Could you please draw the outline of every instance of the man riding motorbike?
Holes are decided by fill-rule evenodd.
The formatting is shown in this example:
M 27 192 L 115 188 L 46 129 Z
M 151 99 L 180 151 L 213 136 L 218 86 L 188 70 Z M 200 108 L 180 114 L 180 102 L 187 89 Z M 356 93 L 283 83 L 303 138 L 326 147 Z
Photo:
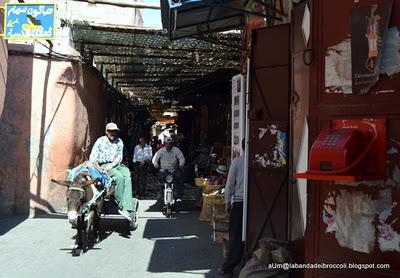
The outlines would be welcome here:
M 89 158 L 90 162 L 98 164 L 103 170 L 107 172 L 112 179 L 116 183 L 114 195 L 119 205 L 119 213 L 128 220 L 132 222 L 131 215 L 134 210 L 132 199 L 132 186 L 129 168 L 122 164 L 124 144 L 120 138 L 118 138 L 119 127 L 114 123 L 107 123 L 105 131 L 106 135 L 98 138 L 93 147 Z
M 185 159 L 183 154 L 179 148 L 173 146 L 173 141 L 171 137 L 167 137 L 164 141 L 165 146 L 156 152 L 155 156 L 153 157 L 152 162 L 155 168 L 160 170 L 161 177 L 163 177 L 163 172 L 167 170 L 172 173 L 173 173 L 174 183 L 176 190 L 176 202 L 180 204 L 183 191 L 184 184 L 183 175 L 183 168 L 185 163 Z

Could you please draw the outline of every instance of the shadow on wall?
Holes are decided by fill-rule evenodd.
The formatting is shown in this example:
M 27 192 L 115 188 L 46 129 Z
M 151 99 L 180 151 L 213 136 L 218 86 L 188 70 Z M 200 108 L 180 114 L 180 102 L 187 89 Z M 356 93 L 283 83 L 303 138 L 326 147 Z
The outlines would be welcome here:
M 31 201 L 51 212 L 56 212 L 51 204 L 41 197 L 43 189 L 43 172 L 44 166 L 47 162 L 44 153 L 46 143 L 45 140 L 62 100 L 58 105 L 54 115 L 47 115 L 49 81 L 52 60 L 46 60 L 46 66 L 43 83 L 33 80 L 34 57 L 15 54 L 9 55 L 8 64 L 8 75 L 6 97 L 3 113 L 0 119 L 0 129 L 2 133 L 0 139 L 0 183 L 0 214 L 18 214 L 41 213 L 42 210 L 31 211 Z M 34 47 L 24 47 L 24 52 L 32 52 Z M 43 92 L 37 91 L 36 86 L 43 85 Z M 51 119 L 50 124 L 46 127 L 46 117 Z M 35 135 L 32 127 L 38 128 Z
M 59 82 L 67 86 L 71 86 L 79 98 L 82 103 L 84 108 L 88 114 L 88 123 L 83 123 L 85 127 L 84 131 L 79 128 L 79 132 L 81 132 L 79 139 L 75 143 L 71 151 L 71 155 L 68 164 L 68 168 L 73 168 L 88 159 L 89 154 L 88 152 L 88 148 L 91 142 L 92 138 L 90 134 L 91 127 L 90 126 L 90 112 L 89 112 L 92 108 L 88 93 L 85 84 L 80 84 L 81 76 L 84 81 L 87 78 L 83 69 L 84 65 L 73 64 L 65 70 L 61 77 Z M 82 123 L 82 119 L 86 119 L 84 115 L 85 111 L 78 109 L 73 116 L 72 114 L 74 124 L 75 123 Z M 70 137 L 75 137 L 72 133 Z
M 52 117 L 48 127 L 46 127 L 47 105 L 48 98 L 49 80 L 51 70 L 52 60 L 48 59 L 47 61 L 46 70 L 44 78 L 43 92 L 41 106 L 40 130 L 39 137 L 39 151 L 37 159 L 36 158 L 35 169 L 36 171 L 33 172 L 30 180 L 31 182 L 35 175 L 37 175 L 37 179 L 36 194 L 32 194 L 33 190 L 31 192 L 30 196 L 33 201 L 47 208 L 51 212 L 55 212 L 54 208 L 45 200 L 41 199 L 41 193 L 43 185 L 43 171 L 44 163 L 48 163 L 44 159 L 44 155 L 45 139 L 48 132 L 51 126 L 59 108 L 63 98 L 67 89 L 65 88 L 63 96 L 60 101 L 54 114 Z M 35 205 L 34 215 L 41 212 Z M 34 92 L 31 93 L 34 95 Z
M 8 75 L 6 93 L 4 106 L 2 114 L 0 118 L 0 177 L 0 214 L 29 214 L 30 184 L 30 149 L 31 127 L 32 91 L 32 75 L 33 59 L 21 56 L 9 56 L 8 63 Z
M 76 149 L 76 158 L 70 162 L 70 167 L 73 167 L 86 160 L 88 160 L 91 149 L 97 138 L 104 135 L 104 129 L 106 122 L 108 105 L 107 107 L 108 98 L 107 93 L 99 77 L 95 74 L 94 70 L 85 65 L 82 65 L 80 74 L 83 81 L 81 85 L 78 81 L 76 85 L 78 94 L 84 106 L 86 107 L 88 123 L 85 135 L 85 144 L 80 147 L 80 149 Z
M 62 132 L 62 120 L 58 122 L 57 118 L 70 120 L 79 124 L 81 134 L 71 134 L 73 146 L 69 153 L 67 164 L 72 168 L 88 158 L 90 152 L 89 148 L 99 136 L 104 135 L 104 126 L 109 108 L 107 101 L 109 97 L 103 87 L 101 79 L 97 76 L 94 70 L 84 65 L 75 64 L 68 66 L 59 79 L 54 83 L 52 76 L 62 65 L 49 59 L 18 55 L 14 52 L 9 56 L 8 77 L 8 83 L 4 107 L 0 120 L 0 214 L 31 214 L 36 215 L 45 212 L 54 212 L 63 206 L 64 197 L 59 194 L 60 190 L 52 188 L 48 183 L 50 177 L 67 169 L 57 169 L 58 162 L 52 161 L 50 155 L 51 150 L 59 148 L 53 131 Z M 66 100 L 71 101 L 71 95 L 67 94 L 72 88 L 78 100 L 75 115 L 58 115 L 65 110 Z M 28 49 L 24 46 L 23 52 L 33 52 L 33 46 Z M 33 76 L 37 76 L 43 72 L 41 79 L 33 80 Z M 53 103 L 55 95 L 58 102 Z M 51 91 L 54 86 L 56 85 L 55 92 Z M 13 50 L 20 50 L 13 45 Z
M 73 168 L 88 159 L 90 151 L 89 147 L 96 139 L 95 134 L 99 133 L 96 124 L 100 122 L 103 130 L 104 115 L 102 107 L 104 106 L 104 95 L 102 91 L 101 80 L 97 77 L 93 71 L 88 70 L 86 65 L 72 63 L 64 67 L 62 73 L 58 78 L 55 90 L 59 92 L 60 97 L 57 97 L 57 103 L 53 104 L 55 107 L 54 114 L 48 116 L 51 120 L 49 124 L 49 129 L 53 124 L 52 131 L 54 139 L 49 147 L 50 155 L 53 164 L 49 166 L 49 171 L 45 182 L 49 182 L 50 178 L 64 175 L 68 168 Z M 52 188 L 50 183 L 47 198 L 56 210 L 64 211 L 65 206 L 65 196 L 60 188 Z M 57 138 L 57 134 L 62 133 L 64 124 L 73 128 L 67 134 L 63 134 L 63 139 Z M 65 143 L 69 146 L 67 152 L 65 152 Z M 43 154 L 39 157 L 43 160 Z M 44 135 L 47 136 L 47 129 Z
M 50 178 L 65 175 L 66 168 L 73 168 L 89 158 L 91 147 L 97 138 L 103 135 L 107 109 L 107 94 L 104 89 L 101 79 L 93 69 L 83 64 L 68 63 L 68 65 L 64 64 L 53 63 L 53 70 L 49 64 L 46 71 L 45 87 L 48 87 L 48 75 L 52 72 L 57 72 L 62 66 L 62 71 L 57 80 L 50 78 L 50 88 L 55 85 L 54 93 L 49 95 L 45 88 L 43 97 L 42 122 L 40 128 L 40 142 L 36 173 L 41 176 L 37 184 L 36 196 L 31 197 L 45 196 L 49 203 L 43 202 L 40 198 L 34 199 L 39 206 L 43 206 L 51 212 L 56 211 L 65 211 L 65 195 L 61 189 L 50 183 Z M 64 131 L 63 125 L 73 128 L 67 134 L 63 134 L 62 139 L 58 135 Z M 44 107 L 53 107 L 51 114 Z M 54 101 L 48 105 L 46 101 Z M 69 146 L 65 148 L 64 142 Z
M 79 113 L 75 113 L 74 115 L 60 115 L 60 113 L 65 113 L 65 107 L 70 107 L 67 98 L 71 98 L 68 94 L 82 90 L 76 83 L 81 73 L 79 64 L 68 64 L 62 74 L 55 81 L 51 76 L 53 71 L 58 71 L 60 67 L 66 66 L 49 59 L 45 63 L 45 76 L 43 84 L 43 94 L 39 106 L 41 107 L 40 122 L 31 124 L 40 124 L 39 129 L 39 133 L 34 135 L 37 139 L 39 143 L 35 165 L 31 175 L 31 186 L 35 185 L 34 179 L 36 179 L 36 187 L 31 196 L 31 200 L 39 206 L 34 205 L 33 215 L 38 215 L 49 212 L 53 213 L 63 207 L 65 200 L 64 194 L 60 194 L 60 190 L 55 188 L 55 184 L 49 183 L 49 179 L 53 177 L 57 172 L 62 172 L 67 169 L 58 169 L 59 160 L 55 161 L 50 154 L 54 151 L 57 158 L 61 155 L 57 146 L 59 142 L 57 134 L 63 131 L 63 122 L 68 122 L 70 117 L 74 117 L 73 122 L 85 127 L 86 134 L 82 136 L 76 136 L 72 133 L 70 137 L 74 139 L 73 149 L 69 151 L 71 160 L 77 160 L 81 161 L 82 151 L 87 140 L 87 128 L 81 119 L 75 118 L 77 114 L 83 114 L 82 109 L 78 109 Z M 49 88 L 52 88 L 52 94 L 49 94 Z M 63 119 L 57 123 L 57 118 Z M 78 140 L 83 136 L 85 140 Z M 31 146 L 33 149 L 37 146 Z M 54 109 L 49 108 L 54 106 Z M 68 165 L 72 164 L 69 161 Z
M 64 77 L 63 84 L 73 84 L 74 91 L 75 91 L 86 110 L 87 116 L 86 120 L 87 120 L 85 131 L 79 131 L 84 133 L 83 138 L 79 143 L 74 146 L 70 160 L 68 164 L 68 168 L 72 168 L 89 159 L 91 149 L 97 138 L 104 135 L 104 130 L 107 114 L 107 101 L 108 97 L 100 79 L 95 73 L 94 70 L 83 64 L 84 65 L 72 65 L 72 68 L 67 68 L 63 75 Z M 82 120 L 82 114 L 77 112 L 74 116 L 74 122 L 79 124 Z

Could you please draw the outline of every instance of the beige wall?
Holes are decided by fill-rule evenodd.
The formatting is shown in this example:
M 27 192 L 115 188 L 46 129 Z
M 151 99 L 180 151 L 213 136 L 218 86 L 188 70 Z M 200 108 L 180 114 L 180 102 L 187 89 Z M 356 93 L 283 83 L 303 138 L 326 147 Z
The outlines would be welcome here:
M 123 25 L 138 26 L 143 26 L 143 10 L 139 9 L 130 8 L 124 7 L 120 7 L 113 5 L 96 4 L 83 2 L 73 1 L 68 1 L 66 5 L 66 13 L 65 17 L 70 20 L 83 20 L 99 24 Z M 125 0 L 120 2 L 124 2 L 128 4 L 132 4 L 132 2 L 142 2 L 140 1 Z
M 23 56 L 11 55 L 8 61 L 9 75 L 3 116 L 0 120 L 0 129 L 2 133 L 0 141 L 0 214 L 9 214 L 13 213 L 33 215 L 42 211 L 63 211 L 65 207 L 65 189 L 52 183 L 51 179 L 62 179 L 66 177 L 66 169 L 75 166 L 87 158 L 90 146 L 98 136 L 102 135 L 106 118 L 106 103 L 107 99 L 100 80 L 92 70 L 81 64 Z

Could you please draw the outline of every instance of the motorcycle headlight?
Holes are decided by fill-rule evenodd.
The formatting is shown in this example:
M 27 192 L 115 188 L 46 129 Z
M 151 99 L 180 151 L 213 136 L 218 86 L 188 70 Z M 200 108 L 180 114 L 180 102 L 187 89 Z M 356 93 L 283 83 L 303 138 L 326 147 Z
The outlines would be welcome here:
M 172 175 L 167 175 L 165 179 L 166 182 L 168 183 L 172 183 L 173 179 Z

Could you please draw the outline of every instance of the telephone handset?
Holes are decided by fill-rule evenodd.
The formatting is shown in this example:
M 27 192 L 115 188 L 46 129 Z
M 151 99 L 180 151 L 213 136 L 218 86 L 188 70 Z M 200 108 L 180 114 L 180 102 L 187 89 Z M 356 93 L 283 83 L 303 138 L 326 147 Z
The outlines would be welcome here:
M 333 175 L 350 174 L 357 169 L 364 170 L 363 163 L 377 141 L 377 134 L 373 132 L 363 130 L 356 128 L 343 128 L 339 129 L 331 129 L 323 130 L 318 136 L 311 148 L 308 174 L 325 174 Z

